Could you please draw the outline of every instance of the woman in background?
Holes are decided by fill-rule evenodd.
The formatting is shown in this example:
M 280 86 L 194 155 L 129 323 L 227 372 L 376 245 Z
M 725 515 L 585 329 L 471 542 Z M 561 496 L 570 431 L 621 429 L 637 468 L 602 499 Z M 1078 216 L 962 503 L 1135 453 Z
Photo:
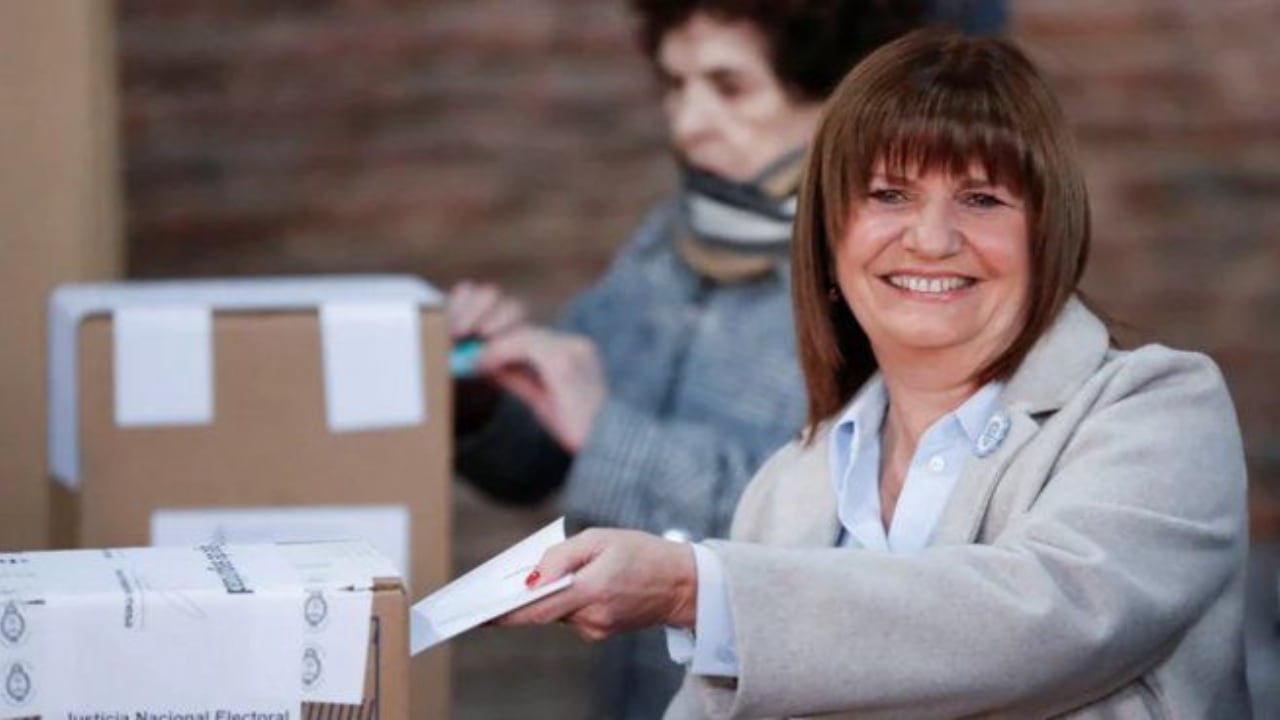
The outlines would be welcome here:
M 544 583 L 576 571 L 573 587 L 507 616 L 505 624 L 567 621 L 589 638 L 656 623 L 697 631 L 688 679 L 669 717 L 780 717 L 845 713 L 858 717 L 1248 718 L 1242 634 L 1247 480 L 1237 420 L 1223 379 L 1209 357 L 1152 344 L 1128 352 L 1112 346 L 1106 325 L 1077 297 L 1091 238 L 1087 195 L 1066 123 L 1046 83 L 1022 53 L 1008 42 L 921 31 L 893 43 L 861 62 L 836 91 L 817 134 L 801 194 L 793 264 L 795 312 L 809 405 L 807 436 L 781 450 L 759 471 L 736 511 L 732 540 L 683 545 L 635 532 L 590 530 L 549 551 L 537 570 Z M 846 359 L 866 333 L 880 371 L 865 383 Z
M 923 2 L 897 0 L 635 0 L 642 46 L 653 65 L 680 174 L 679 191 L 652 211 L 599 283 L 574 301 L 555 329 L 525 325 L 520 305 L 495 287 L 462 283 L 451 294 L 449 312 L 455 337 L 487 340 L 480 362 L 482 381 L 459 387 L 459 470 L 466 479 L 499 499 L 532 503 L 563 487 L 563 508 L 573 525 L 633 528 L 690 540 L 725 536 L 742 488 L 770 453 L 799 434 L 805 403 L 790 314 L 788 254 L 799 174 L 823 101 L 850 67 L 876 47 L 921 23 Z M 670 663 L 663 634 L 653 631 L 615 639 L 599 656 L 593 717 L 650 718 L 658 716 L 680 683 L 680 668 Z M 849 360 L 870 374 L 871 356 L 865 348 Z M 627 192 L 627 178 L 600 178 Z

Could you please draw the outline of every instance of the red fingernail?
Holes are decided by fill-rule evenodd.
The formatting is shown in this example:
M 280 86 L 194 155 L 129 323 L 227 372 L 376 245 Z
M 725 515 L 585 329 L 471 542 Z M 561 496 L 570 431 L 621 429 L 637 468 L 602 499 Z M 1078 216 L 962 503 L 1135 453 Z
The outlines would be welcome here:
M 525 582 L 526 586 L 531 588 L 536 585 L 541 576 L 539 571 L 535 569 L 526 577 Z

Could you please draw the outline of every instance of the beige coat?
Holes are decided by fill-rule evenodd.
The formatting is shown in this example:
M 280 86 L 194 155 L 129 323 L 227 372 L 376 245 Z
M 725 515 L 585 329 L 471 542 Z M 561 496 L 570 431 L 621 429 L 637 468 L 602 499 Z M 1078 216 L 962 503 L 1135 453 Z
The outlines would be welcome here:
M 834 547 L 838 526 L 824 426 L 811 447 L 796 442 L 779 451 L 757 474 L 738 507 L 731 540 L 707 543 L 723 562 L 736 636 L 741 675 L 732 683 L 689 676 L 666 717 L 783 717 L 830 714 L 863 718 L 1051 717 L 1092 718 L 1248 718 L 1249 708 L 1244 678 L 1242 626 L 1246 547 L 1246 473 L 1236 417 L 1222 377 L 1208 357 L 1151 345 L 1128 353 L 1110 349 L 1105 325 L 1074 299 L 1004 388 L 1000 403 L 1013 423 L 994 453 L 967 464 L 925 552 L 897 554 Z

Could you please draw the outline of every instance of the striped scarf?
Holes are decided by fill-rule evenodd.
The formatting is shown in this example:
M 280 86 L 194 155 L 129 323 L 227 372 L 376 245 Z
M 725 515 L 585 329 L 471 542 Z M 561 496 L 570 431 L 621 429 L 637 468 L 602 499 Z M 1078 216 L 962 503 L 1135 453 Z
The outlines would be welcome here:
M 743 183 L 733 182 L 682 163 L 679 219 L 682 225 L 678 247 L 681 257 L 701 274 L 721 282 L 732 282 L 748 279 L 772 270 L 787 258 L 796 208 L 796 193 L 804 164 L 805 148 L 800 148 L 789 152 L 769 165 L 753 180 Z

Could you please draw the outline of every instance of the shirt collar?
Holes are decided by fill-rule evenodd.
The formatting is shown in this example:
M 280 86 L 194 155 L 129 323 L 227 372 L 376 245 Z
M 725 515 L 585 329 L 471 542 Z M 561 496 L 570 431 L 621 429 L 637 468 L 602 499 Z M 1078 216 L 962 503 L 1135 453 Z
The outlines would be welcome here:
M 833 482 L 838 493 L 845 472 L 856 453 L 861 454 L 861 449 L 871 442 L 878 442 L 880 431 L 887 405 L 887 394 L 881 376 L 877 373 L 863 387 L 831 426 L 829 433 L 828 452 Z
M 880 375 L 876 374 L 853 399 L 830 428 L 828 453 L 835 478 L 839 478 L 848 466 L 855 452 L 859 452 L 871 442 L 878 442 L 887 404 L 887 392 Z M 1004 383 L 996 381 L 986 384 L 953 411 L 936 422 L 934 426 L 952 419 L 958 422 L 970 444 L 971 453 L 990 418 L 996 412 Z
M 984 429 L 988 421 L 997 409 L 999 396 L 1005 385 L 1001 382 L 991 382 L 981 388 L 952 413 L 959 422 L 972 447 L 977 441 Z

